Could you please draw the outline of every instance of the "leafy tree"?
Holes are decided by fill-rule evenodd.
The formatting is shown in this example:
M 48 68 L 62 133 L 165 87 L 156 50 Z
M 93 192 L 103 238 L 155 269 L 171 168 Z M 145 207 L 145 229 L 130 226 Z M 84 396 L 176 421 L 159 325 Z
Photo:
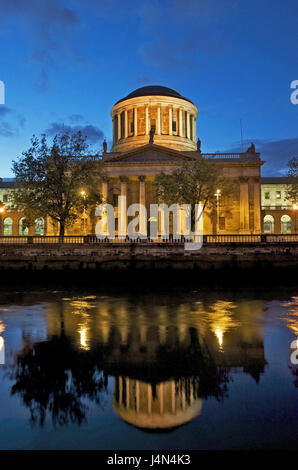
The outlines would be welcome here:
M 289 182 L 288 187 L 288 198 L 291 202 L 296 203 L 298 203 L 298 158 L 294 156 L 288 163 L 289 170 L 288 171 L 288 178 Z
M 195 220 L 195 204 L 201 203 L 203 207 L 203 211 L 207 207 L 214 209 L 216 205 L 216 199 L 215 194 L 217 189 L 221 189 L 221 196 L 228 194 L 233 189 L 233 185 L 229 183 L 227 179 L 220 176 L 220 169 L 214 163 L 203 158 L 184 162 L 170 174 L 161 173 L 155 177 L 154 187 L 156 196 L 159 203 L 163 202 L 169 205 L 174 204 L 191 204 L 191 219 L 193 227 Z
M 40 139 L 35 136 L 32 137 L 29 149 L 23 153 L 19 160 L 13 162 L 13 171 L 15 175 L 15 190 L 11 196 L 11 204 L 14 209 L 24 212 L 27 226 L 31 225 L 36 218 L 49 216 L 60 225 L 60 236 L 64 236 L 66 227 L 73 224 L 81 215 L 82 211 L 92 211 L 96 204 L 101 202 L 101 195 L 99 191 L 99 179 L 102 173 L 102 166 L 100 161 L 96 165 L 83 155 L 88 155 L 88 145 L 84 136 L 79 131 L 71 134 L 67 132 L 57 134 L 50 145 L 47 141 L 46 135 L 42 135 Z

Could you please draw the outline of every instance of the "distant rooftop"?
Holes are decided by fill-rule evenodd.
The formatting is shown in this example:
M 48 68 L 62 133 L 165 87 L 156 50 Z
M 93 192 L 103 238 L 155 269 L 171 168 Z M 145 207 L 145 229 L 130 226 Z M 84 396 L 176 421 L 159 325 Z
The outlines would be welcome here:
M 289 182 L 287 177 L 262 177 L 261 180 L 261 184 L 288 184 Z
M 3 188 L 1 189 L 12 187 L 15 180 L 14 178 L 2 178 L 2 182 L 0 178 L 0 189 Z

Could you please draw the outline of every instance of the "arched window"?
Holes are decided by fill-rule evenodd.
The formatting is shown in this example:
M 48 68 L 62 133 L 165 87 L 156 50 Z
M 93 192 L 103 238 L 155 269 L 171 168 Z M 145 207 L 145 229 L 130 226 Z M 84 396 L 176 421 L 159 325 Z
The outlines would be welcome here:
M 271 215 L 266 215 L 264 218 L 264 233 L 274 233 L 274 217 Z
M 4 236 L 12 236 L 13 232 L 13 222 L 11 218 L 9 217 L 8 217 L 4 219 L 3 226 L 3 232 Z
M 291 234 L 292 230 L 292 223 L 291 218 L 290 216 L 285 214 L 281 218 L 281 233 L 284 234 Z
M 19 219 L 19 236 L 28 236 L 29 229 L 25 225 L 25 218 L 23 217 Z
M 35 219 L 34 228 L 35 226 L 35 235 L 40 236 L 44 236 L 45 232 L 45 223 L 43 218 L 37 218 L 39 219 Z

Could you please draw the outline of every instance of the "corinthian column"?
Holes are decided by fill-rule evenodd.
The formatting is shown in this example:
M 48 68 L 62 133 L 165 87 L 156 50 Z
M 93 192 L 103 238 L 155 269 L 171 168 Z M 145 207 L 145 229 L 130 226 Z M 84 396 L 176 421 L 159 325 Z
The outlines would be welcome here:
M 160 135 L 161 133 L 161 108 L 162 107 L 158 106 L 157 111 L 157 134 Z
M 190 114 L 188 110 L 186 113 L 187 119 L 186 117 L 187 125 L 187 130 L 186 128 L 187 136 L 185 137 L 190 138 Z
M 122 139 L 121 138 L 121 113 L 118 113 L 118 140 Z
M 126 109 L 125 112 L 125 122 L 124 126 L 125 130 L 125 138 L 129 137 L 128 136 L 128 113 Z
M 145 176 L 139 176 L 139 182 L 140 180 L 139 187 L 139 202 L 140 206 L 139 219 L 140 220 L 139 227 L 139 231 L 141 236 L 146 237 L 147 235 L 147 222 L 146 205 L 145 184 Z
M 107 177 L 103 177 L 102 183 L 101 185 L 102 201 L 103 203 L 107 202 L 108 198 L 108 179 Z
M 183 130 L 182 115 L 182 110 L 180 107 L 179 112 L 179 136 L 182 137 L 183 135 Z
M 127 203 L 126 199 L 127 195 L 127 177 L 122 176 L 124 177 L 120 177 L 121 187 L 120 207 L 118 209 L 118 236 L 125 238 L 127 234 Z
M 149 133 L 149 110 L 147 105 L 145 108 L 145 134 L 148 135 Z
M 138 117 L 137 108 L 138 107 L 134 108 L 134 136 L 137 136 L 138 132 Z
M 240 185 L 240 233 L 247 234 L 249 234 L 249 196 L 248 177 L 239 177 Z
M 172 109 L 170 106 L 169 111 L 169 135 L 172 135 L 172 120 L 173 122 L 172 115 Z
M 255 176 L 254 181 L 254 233 L 257 234 L 261 233 L 261 212 L 260 191 L 260 178 Z

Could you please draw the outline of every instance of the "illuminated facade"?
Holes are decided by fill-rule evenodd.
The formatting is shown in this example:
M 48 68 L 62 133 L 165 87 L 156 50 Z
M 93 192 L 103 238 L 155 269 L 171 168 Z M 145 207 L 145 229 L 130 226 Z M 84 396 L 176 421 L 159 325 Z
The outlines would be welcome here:
M 287 234 L 297 234 L 298 214 L 297 216 L 298 209 L 297 205 L 294 204 L 287 198 L 288 194 L 288 182 L 286 177 L 263 177 L 261 180 L 261 204 L 263 231 L 264 233 Z
M 104 200 L 113 204 L 116 218 L 116 232 L 125 232 L 129 221 L 125 209 L 118 207 L 118 195 L 127 196 L 127 206 L 138 202 L 147 208 L 147 214 L 150 214 L 150 203 L 156 203 L 153 185 L 156 175 L 162 171 L 168 173 L 183 162 L 204 158 L 209 160 L 220 169 L 220 174 L 230 181 L 235 189 L 229 194 L 221 194 L 217 209 L 204 210 L 204 234 L 261 234 L 260 171 L 261 165 L 260 154 L 256 152 L 253 143 L 244 153 L 220 153 L 210 154 L 202 153 L 200 143 L 197 139 L 196 129 L 197 125 L 198 109 L 191 101 L 174 90 L 160 86 L 148 86 L 136 90 L 117 102 L 112 108 L 111 113 L 113 132 L 113 143 L 110 153 L 103 145 L 103 153 L 98 159 L 104 163 L 105 179 L 98 183 Z M 94 234 L 94 222 L 82 215 L 81 219 L 66 231 L 68 235 L 87 234 Z M 57 236 L 59 227 L 47 219 L 44 223 L 44 233 Z M 15 236 L 19 232 L 16 221 L 11 231 Z M 144 222 L 145 227 L 140 227 L 140 233 L 147 230 L 146 218 Z M 94 158 L 93 165 L 97 166 L 97 158 Z M 159 220 L 159 233 L 161 233 L 161 220 Z

